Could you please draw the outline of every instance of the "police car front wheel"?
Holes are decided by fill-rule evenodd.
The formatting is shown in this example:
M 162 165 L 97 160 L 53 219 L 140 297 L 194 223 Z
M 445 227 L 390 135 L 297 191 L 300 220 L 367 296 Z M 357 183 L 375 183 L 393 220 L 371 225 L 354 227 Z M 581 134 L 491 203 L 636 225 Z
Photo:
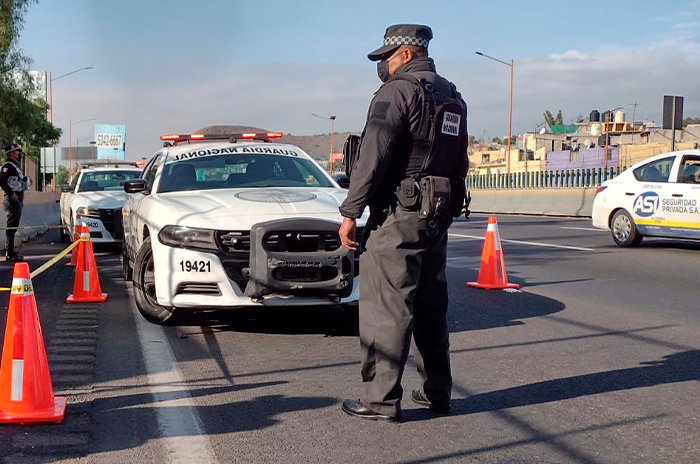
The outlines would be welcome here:
M 614 215 L 611 221 L 611 230 L 613 239 L 618 246 L 623 247 L 634 247 L 639 245 L 643 238 L 637 229 L 633 219 L 627 211 L 623 210 L 618 210 Z
M 162 325 L 176 325 L 176 317 L 171 309 L 158 305 L 156 295 L 156 288 L 154 270 L 154 262 L 150 236 L 144 240 L 144 241 L 137 255 L 133 271 L 134 295 L 134 299 L 138 310 L 145 319 L 152 323 Z

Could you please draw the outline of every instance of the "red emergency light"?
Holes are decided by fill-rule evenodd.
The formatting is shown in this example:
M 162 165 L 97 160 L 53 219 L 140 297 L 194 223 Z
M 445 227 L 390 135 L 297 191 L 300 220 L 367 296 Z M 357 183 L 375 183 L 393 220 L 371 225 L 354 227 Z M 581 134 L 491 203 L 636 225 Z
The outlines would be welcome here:
M 233 142 L 240 139 L 266 141 L 276 138 L 280 138 L 284 136 L 284 133 L 272 132 L 267 132 L 265 133 L 244 133 L 216 134 L 210 135 L 198 133 L 190 134 L 165 134 L 160 136 L 160 139 L 165 142 L 175 143 L 198 140 L 196 141 L 209 140 L 229 140 Z

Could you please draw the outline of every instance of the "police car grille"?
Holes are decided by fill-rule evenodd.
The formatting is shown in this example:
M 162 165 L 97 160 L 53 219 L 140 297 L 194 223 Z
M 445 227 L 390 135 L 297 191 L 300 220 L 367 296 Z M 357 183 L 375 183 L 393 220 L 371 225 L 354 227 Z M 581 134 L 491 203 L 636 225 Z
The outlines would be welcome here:
M 229 255 L 248 255 L 250 250 L 250 231 L 217 231 L 216 235 L 217 239 L 217 243 L 221 251 Z
M 121 223 L 122 218 L 121 215 L 122 211 L 121 207 L 116 209 L 99 209 L 99 217 L 105 228 L 115 239 L 123 239 L 123 233 Z
M 272 233 L 265 237 L 265 244 L 268 250 L 279 252 L 289 252 L 293 253 L 323 251 L 333 251 L 339 248 L 340 244 L 337 233 L 298 231 Z

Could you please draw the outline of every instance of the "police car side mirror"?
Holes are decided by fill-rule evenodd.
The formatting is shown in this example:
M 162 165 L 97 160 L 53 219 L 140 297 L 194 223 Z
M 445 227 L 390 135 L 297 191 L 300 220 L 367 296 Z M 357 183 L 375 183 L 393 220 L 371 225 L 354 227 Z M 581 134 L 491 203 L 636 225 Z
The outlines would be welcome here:
M 147 188 L 146 184 L 146 180 L 142 179 L 137 179 L 135 180 L 131 180 L 124 183 L 124 191 L 127 193 L 137 193 L 145 191 Z
M 69 185 L 67 184 L 61 186 L 61 192 L 66 193 L 71 193 L 73 192 L 73 188 Z

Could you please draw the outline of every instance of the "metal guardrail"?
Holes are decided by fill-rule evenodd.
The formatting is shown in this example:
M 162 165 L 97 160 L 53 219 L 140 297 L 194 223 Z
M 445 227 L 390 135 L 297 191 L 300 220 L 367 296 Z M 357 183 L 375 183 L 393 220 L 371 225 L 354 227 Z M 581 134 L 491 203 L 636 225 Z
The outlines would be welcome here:
M 597 187 L 604 182 L 615 177 L 624 171 L 627 167 L 610 167 L 606 169 L 598 168 L 528 172 L 475 175 L 468 175 L 465 182 L 468 190 L 520 189 L 580 188 Z

